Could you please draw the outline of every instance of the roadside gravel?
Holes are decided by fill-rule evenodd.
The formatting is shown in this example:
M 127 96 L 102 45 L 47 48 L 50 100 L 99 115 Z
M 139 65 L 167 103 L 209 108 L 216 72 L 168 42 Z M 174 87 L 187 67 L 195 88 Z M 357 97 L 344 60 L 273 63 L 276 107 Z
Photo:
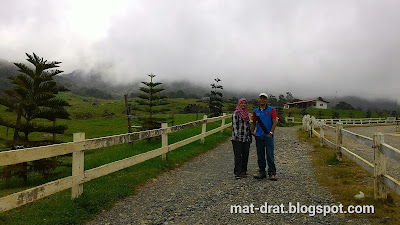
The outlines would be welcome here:
M 308 152 L 313 150 L 313 146 L 298 141 L 296 133 L 299 127 L 284 128 L 280 127 L 276 129 L 275 150 L 278 181 L 256 180 L 251 176 L 235 181 L 233 174 L 233 155 L 232 146 L 229 141 L 195 158 L 178 169 L 168 172 L 149 182 L 135 195 L 130 196 L 119 202 L 112 208 L 101 213 L 92 221 L 87 224 L 342 224 L 346 223 L 357 224 L 369 224 L 368 220 L 364 219 L 356 221 L 344 215 L 329 214 L 325 217 L 321 215 L 310 216 L 306 214 L 264 214 L 257 211 L 253 214 L 231 214 L 230 205 L 248 205 L 252 203 L 256 208 L 266 204 L 284 204 L 286 208 L 290 202 L 294 203 L 299 202 L 304 205 L 323 205 L 340 204 L 333 200 L 329 192 L 317 184 Z M 255 144 L 253 143 L 250 150 L 249 169 L 249 174 L 255 174 L 258 169 L 256 155 Z

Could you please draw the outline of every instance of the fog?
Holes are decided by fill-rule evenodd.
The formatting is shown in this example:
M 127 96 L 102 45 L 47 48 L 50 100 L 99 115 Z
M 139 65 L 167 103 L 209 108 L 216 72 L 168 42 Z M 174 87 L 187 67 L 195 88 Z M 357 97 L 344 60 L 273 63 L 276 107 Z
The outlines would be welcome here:
M 149 1 L 96 1 L 92 0 L 80 1 L 42 1 L 2 0 L 0 8 L 0 58 L 15 62 L 24 62 L 26 53 L 35 53 L 49 60 L 62 61 L 61 68 L 67 74 L 79 68 L 88 72 L 100 72 L 106 81 L 117 84 L 147 80 L 146 74 L 154 73 L 160 81 L 186 80 L 199 85 L 210 85 L 215 77 L 219 77 L 226 90 L 267 92 L 279 94 L 289 91 L 299 97 L 338 96 L 358 96 L 368 98 L 400 99 L 400 26 L 398 26 L 400 1 L 394 0 L 372 1 L 366 0 L 308 1 L 224 1 L 220 0 L 200 1 L 189 0 Z

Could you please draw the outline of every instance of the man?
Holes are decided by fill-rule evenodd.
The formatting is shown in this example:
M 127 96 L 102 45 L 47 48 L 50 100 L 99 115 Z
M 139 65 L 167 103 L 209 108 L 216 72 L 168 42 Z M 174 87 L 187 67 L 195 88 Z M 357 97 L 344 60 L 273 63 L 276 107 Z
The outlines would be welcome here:
M 268 171 L 269 179 L 273 181 L 277 181 L 276 174 L 276 169 L 274 159 L 274 133 L 277 123 L 277 115 L 275 109 L 271 106 L 267 106 L 268 100 L 268 95 L 265 93 L 261 93 L 258 100 L 259 108 L 254 109 L 252 118 L 253 122 L 251 128 L 251 132 L 255 137 L 256 141 L 257 155 L 258 159 L 259 173 L 254 176 L 254 178 L 259 179 L 266 178 L 266 161 L 268 165 Z M 256 132 L 254 131 L 257 126 Z

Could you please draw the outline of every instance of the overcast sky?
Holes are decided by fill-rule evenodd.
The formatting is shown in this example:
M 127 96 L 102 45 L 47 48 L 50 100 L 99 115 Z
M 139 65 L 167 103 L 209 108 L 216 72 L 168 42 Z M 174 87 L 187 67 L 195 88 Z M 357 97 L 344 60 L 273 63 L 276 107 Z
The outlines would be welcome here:
M 256 0 L 144 0 L 132 1 L 114 0 L 110 1 L 94 0 L 46 0 L 0 0 L 0 57 L 12 62 L 25 60 L 25 52 L 38 54 L 46 59 L 61 61 L 61 69 L 68 73 L 76 69 L 93 69 L 101 71 L 112 81 L 118 82 L 146 80 L 146 74 L 153 73 L 162 81 L 185 79 L 208 86 L 216 76 L 221 78 L 225 89 L 256 90 L 277 94 L 289 91 L 296 96 L 334 96 L 355 95 L 370 98 L 383 97 L 400 100 L 400 0 L 304 0 L 278 1 Z

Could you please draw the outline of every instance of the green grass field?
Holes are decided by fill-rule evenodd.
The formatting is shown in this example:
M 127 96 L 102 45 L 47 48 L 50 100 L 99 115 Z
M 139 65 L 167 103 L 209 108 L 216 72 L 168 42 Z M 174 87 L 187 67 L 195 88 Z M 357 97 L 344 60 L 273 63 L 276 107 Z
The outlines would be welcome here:
M 99 210 L 109 207 L 116 201 L 122 198 L 135 193 L 135 189 L 149 180 L 156 177 L 165 171 L 178 167 L 191 158 L 215 147 L 219 144 L 227 140 L 231 133 L 228 128 L 223 133 L 219 132 L 206 138 L 204 145 L 197 141 L 170 152 L 168 156 L 168 161 L 163 161 L 160 156 L 103 177 L 98 178 L 84 184 L 84 194 L 78 199 L 70 200 L 70 189 L 60 192 L 38 201 L 0 214 L 0 224 L 80 224 L 94 217 Z M 68 109 L 71 115 L 71 120 L 59 121 L 68 125 L 69 129 L 62 135 L 57 135 L 58 139 L 64 142 L 72 141 L 73 132 L 85 132 L 87 138 L 103 137 L 127 132 L 127 119 L 123 112 L 125 109 L 123 100 L 102 100 L 77 96 L 65 92 L 61 97 L 67 99 L 72 106 Z M 85 151 L 85 170 L 93 168 L 161 147 L 161 139 L 153 139 L 149 142 L 145 140 L 136 141 L 132 144 L 126 144 Z M 39 174 L 34 172 L 29 174 L 28 182 L 24 184 L 22 180 L 14 178 L 8 181 L 0 180 L 0 197 L 30 188 L 44 183 L 71 175 L 71 155 L 58 157 L 66 165 L 56 169 L 53 175 L 44 180 Z M 173 133 L 168 136 L 169 144 L 182 140 L 201 133 L 201 125 Z M 185 123 L 196 120 L 196 114 L 175 114 L 175 125 Z M 188 104 L 197 102 L 192 99 L 174 99 L 176 109 L 182 109 Z M 0 138 L 9 140 L 13 135 L 11 130 L 6 137 L 6 127 L 0 127 Z M 50 139 L 52 137 L 37 133 L 32 133 L 29 137 L 34 140 Z M 0 115 L 9 119 L 15 118 L 14 113 L 5 112 L 5 107 L 0 107 Z M 100 117 L 106 109 L 109 113 L 114 112 L 116 116 L 112 118 L 104 118 Z M 207 124 L 207 131 L 220 126 L 221 122 Z M 85 119 L 76 119 L 83 114 L 89 114 L 93 117 Z M 203 119 L 203 114 L 198 114 L 199 119 Z M 1 149 L 5 150 L 3 139 Z M 226 123 L 231 122 L 228 118 Z
M 46 198 L 19 208 L 0 214 L 0 224 L 80 224 L 92 218 L 102 209 L 107 208 L 112 206 L 114 202 L 129 195 L 134 194 L 137 187 L 144 184 L 148 180 L 156 177 L 165 171 L 178 167 L 191 158 L 215 147 L 220 143 L 224 142 L 230 135 L 230 131 L 226 130 L 222 133 L 219 132 L 206 138 L 204 146 L 197 141 L 170 152 L 168 156 L 168 161 L 164 161 L 159 157 L 154 158 L 134 166 L 88 182 L 84 184 L 84 194 L 79 198 L 75 200 L 70 199 L 70 189 L 57 193 Z M 85 169 L 93 168 L 104 164 L 148 151 L 152 149 L 160 147 L 160 141 L 154 139 L 149 143 L 142 141 L 135 142 L 132 146 L 128 144 L 95 150 L 85 151 Z M 2 196 L 34 186 L 38 185 L 44 181 L 41 177 L 33 175 L 29 181 L 29 185 L 23 185 L 21 181 L 15 180 L 7 182 L 2 182 L 0 186 L 0 193 Z M 195 127 L 186 131 L 181 131 L 169 137 L 169 141 L 172 143 L 176 140 L 199 133 L 200 127 Z M 51 180 L 62 177 L 71 175 L 71 168 L 69 167 L 52 177 Z M 65 157 L 64 161 L 70 161 L 72 157 Z M 209 128 L 218 126 L 218 124 L 214 124 Z
M 87 138 L 93 138 L 119 134 L 128 132 L 128 125 L 125 110 L 125 104 L 124 100 L 104 100 L 74 95 L 70 93 L 62 93 L 58 96 L 66 100 L 72 105 L 67 109 L 71 116 L 71 120 L 57 120 L 58 124 L 68 124 L 68 130 L 62 135 L 57 135 L 57 139 L 63 142 L 67 142 L 72 141 L 73 133 L 84 132 Z M 187 104 L 196 104 L 207 105 L 203 102 L 199 102 L 195 99 L 173 99 L 175 110 L 174 124 L 180 124 L 196 120 L 196 114 L 183 114 L 175 113 L 181 111 Z M 6 149 L 4 139 L 12 139 L 13 133 L 11 129 L 7 132 L 7 127 L 0 126 L 0 151 Z M 30 140 L 44 140 L 53 138 L 51 134 L 37 133 L 32 133 L 28 136 Z M 6 108 L 0 105 L 0 116 L 11 121 L 15 120 L 15 114 L 11 112 L 5 112 Z M 109 113 L 114 113 L 116 117 L 106 118 L 101 116 L 106 112 Z M 38 122 L 51 124 L 51 122 L 41 120 L 37 120 Z M 202 119 L 204 114 L 199 112 L 198 118 Z M 137 120 L 133 119 L 132 124 L 134 125 L 138 125 Z M 163 117 L 171 117 L 171 111 Z M 169 127 L 171 124 L 171 120 L 169 120 Z M 172 107 L 171 103 L 168 107 Z

